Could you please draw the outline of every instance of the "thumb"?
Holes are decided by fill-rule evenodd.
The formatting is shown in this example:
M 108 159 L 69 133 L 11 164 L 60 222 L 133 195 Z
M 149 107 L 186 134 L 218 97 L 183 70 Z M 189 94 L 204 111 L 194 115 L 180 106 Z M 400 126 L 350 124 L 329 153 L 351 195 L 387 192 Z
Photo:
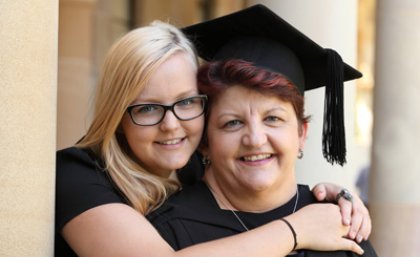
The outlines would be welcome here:
M 312 190 L 312 192 L 315 197 L 318 201 L 325 201 L 326 199 L 326 188 L 325 184 L 320 183 L 316 185 L 315 186 Z
M 362 249 L 360 245 L 359 245 L 354 241 L 349 239 L 343 238 L 342 238 L 339 243 L 339 244 L 342 248 L 355 253 L 359 255 L 363 255 L 364 254 L 364 250 Z

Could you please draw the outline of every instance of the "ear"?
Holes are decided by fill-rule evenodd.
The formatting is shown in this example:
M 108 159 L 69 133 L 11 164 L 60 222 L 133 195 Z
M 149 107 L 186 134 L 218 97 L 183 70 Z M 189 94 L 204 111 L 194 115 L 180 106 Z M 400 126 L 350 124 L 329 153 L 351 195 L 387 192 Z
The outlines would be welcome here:
M 308 129 L 309 125 L 308 122 L 303 122 L 305 123 L 302 123 L 301 127 L 301 131 L 299 132 L 301 132 L 299 136 L 299 148 L 302 149 L 303 149 L 306 142 Z

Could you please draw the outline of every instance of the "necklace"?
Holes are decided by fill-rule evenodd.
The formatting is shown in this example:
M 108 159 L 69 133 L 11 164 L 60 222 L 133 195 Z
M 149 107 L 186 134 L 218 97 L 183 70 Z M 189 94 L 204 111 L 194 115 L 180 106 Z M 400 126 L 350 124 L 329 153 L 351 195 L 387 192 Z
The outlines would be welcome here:
M 217 200 L 218 200 L 233 214 L 236 219 L 241 225 L 245 230 L 245 231 L 249 231 L 249 229 L 245 224 L 243 221 L 236 212 L 236 211 L 231 208 L 230 206 L 233 206 L 230 204 L 228 205 L 218 197 L 218 194 L 208 185 L 207 185 L 209 189 Z M 296 198 L 294 206 L 292 213 L 295 213 L 299 199 L 299 191 L 297 186 L 296 193 Z

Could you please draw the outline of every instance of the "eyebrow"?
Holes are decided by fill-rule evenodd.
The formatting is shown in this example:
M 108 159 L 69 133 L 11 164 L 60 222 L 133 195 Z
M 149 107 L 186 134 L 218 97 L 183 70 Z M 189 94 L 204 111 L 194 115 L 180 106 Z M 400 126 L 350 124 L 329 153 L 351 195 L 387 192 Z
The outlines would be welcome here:
M 188 90 L 177 95 L 173 101 L 171 103 L 163 101 L 160 99 L 159 98 L 161 97 L 153 97 L 142 99 L 136 99 L 129 105 L 140 104 L 172 104 L 172 103 L 186 98 L 195 96 L 199 94 L 198 90 Z
M 225 116 L 229 116 L 238 117 L 241 116 L 236 113 L 237 112 L 232 112 L 223 110 L 223 112 L 215 118 L 219 119 Z M 287 110 L 283 107 L 281 106 L 277 106 L 279 107 L 275 107 L 267 110 L 263 113 L 266 114 L 275 111 L 287 112 Z

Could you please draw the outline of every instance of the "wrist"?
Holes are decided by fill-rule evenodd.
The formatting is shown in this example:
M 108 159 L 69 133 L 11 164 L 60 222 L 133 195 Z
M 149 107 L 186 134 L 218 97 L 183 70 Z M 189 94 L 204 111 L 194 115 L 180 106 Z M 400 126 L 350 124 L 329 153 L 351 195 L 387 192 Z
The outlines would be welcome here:
M 295 251 L 296 250 L 298 245 L 297 236 L 296 232 L 294 228 L 290 222 L 284 218 L 281 218 L 280 221 L 282 221 L 285 225 L 286 223 L 286 225 L 290 231 L 292 235 L 293 245 L 291 252 Z

